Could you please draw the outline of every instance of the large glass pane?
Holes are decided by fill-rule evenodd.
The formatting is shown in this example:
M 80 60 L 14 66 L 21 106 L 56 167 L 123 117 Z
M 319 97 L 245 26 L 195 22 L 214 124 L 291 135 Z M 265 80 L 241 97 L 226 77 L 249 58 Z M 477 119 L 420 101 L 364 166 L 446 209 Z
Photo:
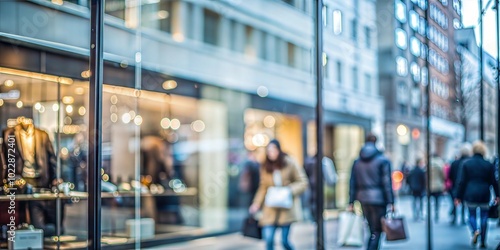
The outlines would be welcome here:
M 2 233 L 0 237 L 0 247 L 12 249 L 34 249 L 85 248 L 87 244 L 87 174 L 89 85 L 88 81 L 89 13 L 86 1 L 0 1 L 0 8 L 0 81 L 0 123 L 2 148 L 1 152 L 2 168 L 2 191 L 0 197 L 0 223 L 2 227 Z

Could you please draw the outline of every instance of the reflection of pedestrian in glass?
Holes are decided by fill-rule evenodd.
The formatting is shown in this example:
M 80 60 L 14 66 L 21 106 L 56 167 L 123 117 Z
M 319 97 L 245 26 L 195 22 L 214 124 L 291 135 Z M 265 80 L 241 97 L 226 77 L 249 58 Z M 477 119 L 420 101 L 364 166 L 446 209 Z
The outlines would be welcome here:
M 450 169 L 449 176 L 448 176 L 451 182 L 451 187 L 449 191 L 453 203 L 455 199 L 458 186 L 458 175 L 464 161 L 470 157 L 471 153 L 471 149 L 470 144 L 467 143 L 462 146 L 460 150 L 460 158 L 452 162 Z M 451 212 L 452 219 L 450 224 L 455 224 L 457 220 L 457 214 L 459 206 L 454 203 Z M 462 224 L 466 225 L 464 214 L 465 209 L 462 205 L 461 214 L 461 218 Z
M 316 215 L 316 193 L 315 191 L 317 186 L 317 182 L 315 177 L 316 175 L 316 163 L 317 155 L 310 157 L 308 157 L 305 161 L 304 167 L 309 180 L 309 190 L 310 194 L 308 202 L 310 207 L 310 211 L 315 222 L 317 220 Z M 327 157 L 323 157 L 322 162 L 322 168 L 324 180 L 324 184 L 330 187 L 335 187 L 338 178 L 335 166 L 333 160 Z
M 246 207 L 250 206 L 253 199 L 258 189 L 259 185 L 260 173 L 259 171 L 260 165 L 256 158 L 254 151 L 248 151 L 246 160 L 243 167 L 239 182 L 239 189 L 243 194 L 242 196 L 244 200 L 244 206 Z
M 425 191 L 426 187 L 425 164 L 422 158 L 416 161 L 416 165 L 409 173 L 407 179 L 407 183 L 410 189 L 411 194 L 413 197 L 413 208 L 412 206 L 414 219 L 415 221 L 423 219 L 423 198 Z
M 473 144 L 473 155 L 471 158 L 464 161 L 461 170 L 459 174 L 456 204 L 460 204 L 463 200 L 469 209 L 469 221 L 472 232 L 472 237 L 471 242 L 474 247 L 476 245 L 479 235 L 481 236 L 481 248 L 486 248 L 487 225 L 490 197 L 491 199 L 490 189 L 492 186 L 495 193 L 495 200 L 496 204 L 500 200 L 499 195 L 499 189 L 495 179 L 495 170 L 493 165 L 484 159 L 486 152 L 486 147 L 482 141 L 478 141 Z M 480 213 L 480 229 L 477 223 L 477 211 L 479 207 Z
M 288 250 L 293 249 L 288 238 L 291 224 L 296 220 L 296 215 L 294 209 L 300 196 L 307 188 L 308 183 L 306 175 L 303 168 L 298 165 L 296 161 L 283 152 L 282 152 L 280 144 L 277 140 L 272 140 L 266 148 L 266 159 L 260 170 L 260 183 L 259 188 L 252 204 L 249 209 L 250 214 L 256 213 L 262 206 L 262 218 L 258 221 L 263 228 L 262 234 L 266 244 L 266 249 L 270 250 L 274 249 L 274 235 L 277 228 L 281 228 L 282 232 L 282 243 L 284 248 Z M 281 209 L 268 207 L 264 205 L 264 201 L 267 189 L 272 186 L 286 186 L 290 188 L 292 192 L 294 201 L 294 206 L 290 209 Z
M 445 182 L 444 165 L 444 161 L 436 154 L 434 154 L 431 159 L 429 171 L 431 171 L 430 182 L 430 196 L 434 198 L 435 214 L 435 221 L 439 221 L 439 213 L 440 197 L 442 196 L 445 189 Z
M 394 195 L 392 190 L 391 167 L 390 161 L 376 148 L 375 144 L 377 139 L 373 134 L 369 134 L 366 139 L 366 143 L 360 152 L 359 157 L 353 164 L 350 182 L 350 188 L 349 195 L 350 195 L 348 211 L 353 211 L 353 203 L 356 199 L 361 203 L 363 212 L 368 222 L 371 235 L 368 240 L 367 249 L 379 249 L 380 236 L 382 232 L 381 218 L 385 216 L 387 207 L 394 212 Z

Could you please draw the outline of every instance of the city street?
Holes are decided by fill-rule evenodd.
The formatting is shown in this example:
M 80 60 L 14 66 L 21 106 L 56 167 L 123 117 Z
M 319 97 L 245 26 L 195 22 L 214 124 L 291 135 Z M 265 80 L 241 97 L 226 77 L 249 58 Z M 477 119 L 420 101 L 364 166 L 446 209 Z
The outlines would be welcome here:
M 470 246 L 470 236 L 468 227 L 461 225 L 450 225 L 449 222 L 448 212 L 450 207 L 449 196 L 441 200 L 440 218 L 442 219 L 437 223 L 434 222 L 432 231 L 433 249 L 441 250 L 448 249 L 458 250 L 463 249 L 476 249 Z M 199 249 L 222 250 L 237 249 L 241 250 L 260 249 L 265 249 L 264 242 L 244 237 L 239 233 L 236 233 L 218 237 L 205 238 L 183 243 L 160 246 L 151 249 L 173 249 L 178 250 Z M 397 210 L 406 218 L 409 240 L 398 242 L 388 242 L 382 239 L 382 249 L 392 249 L 419 250 L 426 249 L 426 225 L 425 221 L 414 222 L 412 218 L 411 205 L 411 197 L 402 197 L 397 204 Z M 301 222 L 293 225 L 290 238 L 294 245 L 295 249 L 315 249 L 315 225 L 310 222 Z M 360 247 L 342 247 L 337 244 L 337 219 L 327 220 L 325 229 L 326 245 L 326 249 L 347 249 L 352 250 L 365 249 Z M 500 240 L 500 228 L 496 226 L 496 221 L 490 220 L 489 224 L 488 239 L 487 243 L 488 249 L 494 249 Z M 283 249 L 280 245 L 279 241 L 280 237 L 279 232 L 276 236 L 276 249 Z M 368 232 L 365 231 L 365 238 Z

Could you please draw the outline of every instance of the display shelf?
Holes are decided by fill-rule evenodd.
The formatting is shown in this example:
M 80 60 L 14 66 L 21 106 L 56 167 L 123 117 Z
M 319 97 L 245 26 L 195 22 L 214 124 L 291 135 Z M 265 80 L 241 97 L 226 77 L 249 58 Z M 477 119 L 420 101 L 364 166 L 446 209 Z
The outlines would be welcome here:
M 197 195 L 198 191 L 197 188 L 187 188 L 181 192 L 167 191 L 160 193 L 156 194 L 148 193 L 143 193 L 131 191 L 104 192 L 101 193 L 101 198 L 106 199 L 110 198 L 125 197 L 135 197 L 138 193 L 142 197 L 156 197 L 183 196 L 192 196 Z M 88 193 L 76 191 L 72 191 L 67 195 L 61 193 L 57 194 L 50 193 L 32 194 L 18 194 L 14 196 L 16 201 L 42 200 L 68 199 L 88 199 Z M 11 200 L 11 196 L 3 195 L 0 197 L 0 201 L 7 201 Z

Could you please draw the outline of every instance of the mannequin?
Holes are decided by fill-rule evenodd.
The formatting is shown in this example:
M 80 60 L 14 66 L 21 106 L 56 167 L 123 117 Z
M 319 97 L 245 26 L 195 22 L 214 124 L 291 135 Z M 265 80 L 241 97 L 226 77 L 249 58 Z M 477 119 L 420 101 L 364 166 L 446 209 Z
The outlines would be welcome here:
M 15 175 L 19 178 L 24 179 L 28 186 L 32 188 L 35 192 L 44 189 L 48 189 L 57 184 L 56 169 L 57 162 L 53 147 L 48 135 L 45 131 L 35 128 L 31 119 L 23 117 L 18 117 L 16 126 L 3 130 L 3 138 L 8 138 L 13 136 L 15 139 L 15 148 L 14 152 L 8 150 L 8 146 L 5 142 L 2 146 L 3 174 L 5 178 L 7 169 L 6 165 L 8 153 L 15 158 Z M 55 235 L 56 215 L 56 201 L 42 200 L 34 200 L 28 202 L 29 213 L 32 225 L 36 228 L 44 229 L 44 236 L 50 236 Z M 19 223 L 29 222 L 25 219 L 24 220 Z

